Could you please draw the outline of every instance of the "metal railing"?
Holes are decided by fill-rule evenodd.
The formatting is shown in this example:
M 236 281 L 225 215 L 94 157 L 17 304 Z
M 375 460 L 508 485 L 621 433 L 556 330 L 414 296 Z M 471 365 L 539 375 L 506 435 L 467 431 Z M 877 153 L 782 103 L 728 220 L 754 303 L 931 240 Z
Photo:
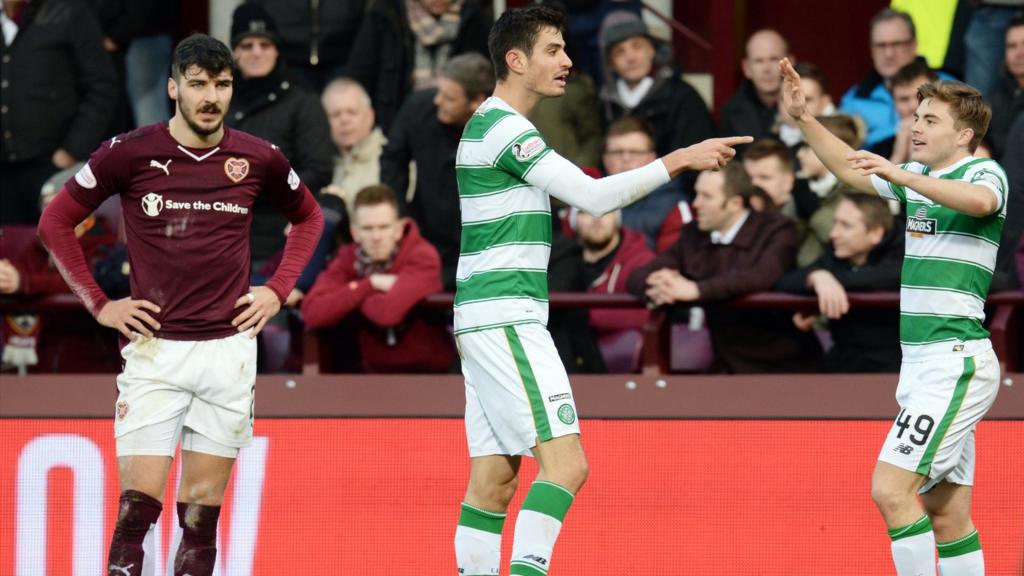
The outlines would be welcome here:
M 990 312 L 989 330 L 993 344 L 1005 372 L 1014 372 L 1018 369 L 1016 315 L 1018 308 L 1024 304 L 1024 291 L 1004 291 L 990 294 L 987 301 Z M 665 309 L 654 309 L 643 330 L 642 375 L 657 376 L 670 373 L 671 343 L 671 324 Z M 773 292 L 758 292 L 728 302 L 723 305 L 745 309 L 817 310 L 818 302 L 816 297 Z M 553 293 L 549 297 L 550 308 L 639 308 L 644 304 L 629 294 Z M 36 299 L 24 300 L 0 297 L 0 313 L 65 312 L 84 311 L 82 303 L 70 293 Z M 899 308 L 899 292 L 852 292 L 848 294 L 851 308 Z M 321 333 L 317 331 L 306 331 L 304 339 L 303 375 L 317 375 L 322 372 L 321 357 Z M 429 309 L 447 309 L 453 305 L 454 296 L 448 292 L 429 295 L 419 306 Z
M 1014 371 L 1018 368 L 1017 349 L 1016 311 L 1024 302 L 1024 291 L 1007 291 L 990 294 L 986 304 L 994 308 L 989 326 L 990 336 L 1005 373 Z M 671 344 L 671 324 L 666 309 L 654 309 L 643 329 L 642 374 L 646 376 L 657 376 L 670 374 Z M 549 299 L 550 308 L 639 308 L 644 304 L 630 294 L 559 293 L 551 293 Z M 816 297 L 773 292 L 758 292 L 727 302 L 726 306 L 749 309 L 818 310 L 818 301 Z M 852 293 L 848 294 L 851 308 L 899 308 L 899 292 L 878 292 Z M 316 375 L 321 373 L 320 352 L 320 334 L 316 331 L 308 331 L 305 338 L 303 375 Z M 455 300 L 452 293 L 439 293 L 427 297 L 420 305 L 425 308 L 434 309 L 450 308 Z

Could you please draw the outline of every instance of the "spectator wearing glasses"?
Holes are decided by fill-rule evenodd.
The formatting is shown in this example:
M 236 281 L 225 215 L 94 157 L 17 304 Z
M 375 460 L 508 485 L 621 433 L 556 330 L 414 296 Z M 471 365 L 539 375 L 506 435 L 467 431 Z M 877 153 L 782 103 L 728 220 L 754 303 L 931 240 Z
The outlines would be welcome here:
M 845 113 L 858 115 L 867 123 L 868 131 L 864 146 L 872 150 L 876 144 L 896 135 L 899 119 L 891 92 L 891 82 L 901 68 L 920 58 L 917 53 L 916 28 L 911 17 L 904 12 L 886 8 L 875 14 L 870 23 L 870 47 L 873 67 L 861 81 L 849 89 L 842 97 L 840 108 Z M 945 79 L 952 79 L 947 75 L 940 75 Z
M 608 175 L 614 175 L 646 165 L 658 158 L 649 124 L 641 119 L 627 116 L 616 121 L 609 127 L 602 156 L 603 164 Z M 655 190 L 649 195 L 622 209 L 621 222 L 622 226 L 642 233 L 648 247 L 654 249 L 660 229 L 667 213 L 681 201 L 685 200 L 682 182 L 678 179 L 673 179 Z

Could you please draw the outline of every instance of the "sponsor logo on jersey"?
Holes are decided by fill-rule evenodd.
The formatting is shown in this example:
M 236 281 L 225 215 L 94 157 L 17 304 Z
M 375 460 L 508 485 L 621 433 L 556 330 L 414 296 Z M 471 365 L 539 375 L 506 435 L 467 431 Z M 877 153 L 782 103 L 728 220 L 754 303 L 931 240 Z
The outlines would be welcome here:
M 97 181 L 92 171 L 88 162 L 87 161 L 75 175 L 76 182 L 83 187 L 89 189 L 93 189 L 97 185 Z
M 156 160 L 151 160 L 149 166 L 149 167 L 154 168 L 158 168 L 162 170 L 165 174 L 165 175 L 169 176 L 169 165 L 172 161 L 172 159 L 168 159 L 163 165 Z
M 561 394 L 553 395 L 548 397 L 548 401 L 552 403 L 561 400 L 571 399 L 571 393 L 559 393 Z
M 237 183 L 244 179 L 249 174 L 249 160 L 242 158 L 237 158 L 231 157 L 226 160 L 224 166 L 224 170 L 226 174 L 233 182 Z
M 902 443 L 895 447 L 893 451 L 906 455 L 910 455 L 914 451 L 914 447 L 903 443 Z
M 113 148 L 115 144 L 121 143 L 121 142 L 116 136 L 111 139 L 109 144 L 108 149 L 112 149 Z
M 300 180 L 294 169 L 291 169 L 288 175 L 287 179 L 287 183 L 290 189 L 294 191 L 298 188 L 300 184 Z
M 533 554 L 528 554 L 522 557 L 524 560 L 528 560 L 542 567 L 547 566 L 548 562 L 547 558 Z
M 952 351 L 955 352 L 963 352 L 965 348 L 963 344 L 957 344 L 953 346 Z
M 557 415 L 560 421 L 567 425 L 571 425 L 575 421 L 576 417 L 573 406 L 567 403 L 560 406 L 557 411 Z
M 926 235 L 935 235 L 937 227 L 937 220 L 933 218 L 922 218 L 916 216 L 908 218 L 906 231 L 913 237 L 920 238 Z
M 973 176 L 971 180 L 972 183 L 985 182 L 990 184 L 1001 192 L 1004 188 L 1002 179 L 995 172 L 986 169 L 982 169 Z
M 143 212 L 150 217 L 156 217 L 164 210 L 181 210 L 208 211 L 232 213 L 245 215 L 249 213 L 249 208 L 230 202 L 205 202 L 201 200 L 187 201 L 177 201 L 169 198 L 165 199 L 161 194 L 150 193 L 141 199 Z
M 155 193 L 150 193 L 141 199 L 143 212 L 150 217 L 155 217 L 159 215 L 164 206 L 163 196 Z
M 543 140 L 538 136 L 534 136 L 521 143 L 514 144 L 512 148 L 513 154 L 518 161 L 528 161 L 544 149 L 545 146 Z

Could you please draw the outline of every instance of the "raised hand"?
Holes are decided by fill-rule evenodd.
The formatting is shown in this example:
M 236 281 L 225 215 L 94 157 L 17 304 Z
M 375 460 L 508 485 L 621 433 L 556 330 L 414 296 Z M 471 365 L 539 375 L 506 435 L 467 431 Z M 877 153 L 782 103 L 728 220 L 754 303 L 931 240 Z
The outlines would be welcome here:
M 237 327 L 239 333 L 251 329 L 250 336 L 254 339 L 269 320 L 278 313 L 281 307 L 281 303 L 274 291 L 264 286 L 251 287 L 250 292 L 238 298 L 235 303 L 235 309 L 245 305 L 247 307 L 232 320 L 232 325 Z
M 735 146 L 752 142 L 753 138 L 749 136 L 733 136 L 735 137 L 714 138 L 706 140 L 688 147 L 676 150 L 662 159 L 672 177 L 685 170 L 718 170 L 722 168 L 736 155 Z
M 904 171 L 882 156 L 869 152 L 861 150 L 848 153 L 846 157 L 849 166 L 858 173 L 864 176 L 876 175 L 894 184 L 901 185 L 905 183 L 900 180 Z
M 147 337 L 153 337 L 153 330 L 160 330 L 160 323 L 147 313 L 146 309 L 158 314 L 161 310 L 157 305 L 147 300 L 135 300 L 127 297 L 122 299 L 109 301 L 104 305 L 97 316 L 97 321 L 104 326 L 114 328 L 131 341 L 136 339 L 137 334 L 141 334 Z
M 799 120 L 807 111 L 806 98 L 802 88 L 801 79 L 788 58 L 783 58 L 780 62 L 780 69 L 783 79 L 782 93 L 783 101 L 783 108 L 789 116 L 795 120 Z

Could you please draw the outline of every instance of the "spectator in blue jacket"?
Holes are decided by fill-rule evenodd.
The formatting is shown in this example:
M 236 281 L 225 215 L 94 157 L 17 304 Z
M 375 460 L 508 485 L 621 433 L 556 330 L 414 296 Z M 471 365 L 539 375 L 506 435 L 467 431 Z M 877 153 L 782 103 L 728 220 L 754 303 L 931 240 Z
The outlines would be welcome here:
M 878 143 L 895 136 L 899 122 L 891 91 L 891 81 L 900 69 L 918 58 L 915 26 L 910 16 L 904 12 L 886 8 L 875 14 L 870 23 L 870 45 L 873 68 L 860 82 L 852 87 L 843 95 L 840 107 L 843 112 L 860 116 L 867 123 L 868 130 L 864 148 L 872 149 Z M 940 74 L 942 79 L 952 79 L 948 75 Z

